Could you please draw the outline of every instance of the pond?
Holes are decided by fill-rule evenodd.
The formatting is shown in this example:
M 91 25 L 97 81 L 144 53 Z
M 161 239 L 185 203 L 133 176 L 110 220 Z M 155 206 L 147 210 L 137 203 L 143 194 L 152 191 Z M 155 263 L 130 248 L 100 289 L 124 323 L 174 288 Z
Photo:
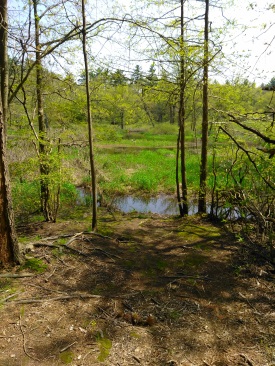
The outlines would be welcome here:
M 152 197 L 137 197 L 132 195 L 118 196 L 112 201 L 111 206 L 114 210 L 118 210 L 123 213 L 127 213 L 134 212 L 147 214 L 148 213 L 163 215 L 179 215 L 179 210 L 176 197 L 163 194 L 159 194 L 158 196 Z M 242 216 L 238 208 L 236 207 L 219 207 L 216 215 L 220 218 L 235 220 Z M 90 204 L 91 200 L 91 191 L 81 187 L 77 187 L 78 194 L 77 203 L 79 205 L 86 204 Z M 195 199 L 189 203 L 189 208 L 188 215 L 195 215 L 198 211 L 198 204 Z M 206 208 L 208 215 L 211 211 L 211 204 L 208 203 Z M 100 206 L 99 202 L 98 206 Z
M 134 211 L 141 213 L 150 213 L 164 215 L 179 215 L 179 210 L 176 198 L 172 196 L 163 195 L 159 195 L 156 197 L 145 198 L 143 197 L 136 197 L 129 195 L 131 196 L 124 196 L 115 198 L 113 202 L 113 207 L 124 213 L 128 213 Z M 189 214 L 193 215 L 192 214 L 196 213 L 196 209 L 194 205 L 191 205 L 189 209 L 190 210 Z
M 161 194 L 155 197 L 138 197 L 131 195 L 119 196 L 114 199 L 111 206 L 116 210 L 118 210 L 124 213 L 136 212 L 141 213 L 149 213 L 163 215 L 179 215 L 179 210 L 176 197 L 163 194 Z M 77 188 L 79 196 L 78 195 L 77 204 L 84 204 L 90 202 L 91 196 L 91 192 L 83 188 L 79 187 Z M 195 200 L 189 204 L 189 215 L 195 215 L 198 211 L 197 206 L 199 206 Z M 211 205 L 210 207 L 210 203 L 207 207 L 207 212 L 210 213 Z

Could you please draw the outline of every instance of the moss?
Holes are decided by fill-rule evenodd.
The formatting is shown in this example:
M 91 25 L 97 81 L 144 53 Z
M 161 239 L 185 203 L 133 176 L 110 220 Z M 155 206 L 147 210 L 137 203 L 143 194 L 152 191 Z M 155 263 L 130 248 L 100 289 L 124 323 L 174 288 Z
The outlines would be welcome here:
M 61 360 L 64 364 L 69 364 L 73 361 L 74 355 L 71 351 L 65 351 L 59 354 L 60 361 Z
M 198 267 L 205 263 L 208 259 L 206 256 L 199 253 L 194 253 L 187 255 L 185 259 L 183 264 L 187 267 Z
M 112 347 L 112 341 L 104 336 L 101 332 L 98 332 L 96 335 L 96 341 L 98 345 L 100 353 L 98 357 L 98 361 L 103 362 L 104 362 L 109 355 Z
M 36 272 L 41 273 L 45 272 L 47 268 L 47 266 L 42 260 L 35 258 L 27 258 L 23 266 L 22 265 L 22 269 L 29 269 Z

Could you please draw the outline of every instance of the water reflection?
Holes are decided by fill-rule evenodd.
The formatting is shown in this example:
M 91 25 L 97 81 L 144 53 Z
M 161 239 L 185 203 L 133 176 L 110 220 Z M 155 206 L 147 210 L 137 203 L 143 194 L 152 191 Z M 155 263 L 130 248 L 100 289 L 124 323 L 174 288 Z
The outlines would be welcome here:
M 113 207 L 124 213 L 134 212 L 133 211 L 141 213 L 150 213 L 164 215 L 179 215 L 179 210 L 177 202 L 176 197 L 164 195 L 160 195 L 156 197 L 144 198 L 131 196 L 127 196 L 117 197 L 113 202 Z M 226 218 L 230 220 L 234 220 L 242 216 L 241 215 L 237 207 L 219 207 L 214 215 L 220 218 Z M 188 215 L 195 215 L 198 211 L 198 204 L 196 200 L 189 202 L 188 211 Z M 206 210 L 208 214 L 211 212 L 211 205 L 207 203 Z
M 150 213 L 170 215 L 175 215 L 179 213 L 177 202 L 175 198 L 164 195 L 160 195 L 156 197 L 142 198 L 130 196 L 124 196 L 116 198 L 113 202 L 114 207 L 122 212 L 127 213 L 134 211 L 141 213 Z
M 179 215 L 179 210 L 176 197 L 162 194 L 155 197 L 138 197 L 129 195 L 116 197 L 112 202 L 112 207 L 124 213 L 136 212 L 145 214 L 149 213 L 163 215 Z M 219 207 L 214 214 L 221 218 L 225 218 L 233 220 L 239 218 L 241 215 L 238 209 L 233 207 L 230 208 L 226 207 Z M 77 204 L 91 204 L 91 194 L 90 190 L 83 188 L 78 187 L 78 191 L 79 195 L 78 197 Z M 189 206 L 188 215 L 195 215 L 198 211 L 198 204 L 196 200 L 189 202 Z M 211 205 L 207 203 L 207 213 L 210 213 L 211 209 Z

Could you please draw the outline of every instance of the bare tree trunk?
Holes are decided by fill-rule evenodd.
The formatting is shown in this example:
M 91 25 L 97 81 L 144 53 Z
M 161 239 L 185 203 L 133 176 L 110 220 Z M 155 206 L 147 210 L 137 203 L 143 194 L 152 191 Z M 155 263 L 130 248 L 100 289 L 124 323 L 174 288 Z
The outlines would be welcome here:
M 180 48 L 180 90 L 179 113 L 179 127 L 178 144 L 177 162 L 176 166 L 177 194 L 178 203 L 181 216 L 188 215 L 188 196 L 186 176 L 186 167 L 185 144 L 185 126 L 186 122 L 185 103 L 185 90 L 186 86 L 185 69 L 184 41 L 184 0 L 181 0 L 181 25 Z M 179 178 L 179 167 L 178 160 L 180 156 L 181 186 L 181 193 L 180 195 Z
M 39 138 L 39 147 L 40 169 L 40 181 L 41 209 L 44 215 L 46 221 L 53 221 L 52 214 L 49 205 L 50 196 L 48 179 L 49 173 L 50 168 L 49 168 L 47 148 L 46 129 L 45 119 L 43 106 L 42 85 L 42 67 L 41 56 L 40 33 L 40 20 L 37 7 L 38 5 L 38 0 L 33 0 L 34 17 L 35 25 L 35 35 L 36 57 L 36 88 L 37 100 L 38 116 Z
M 92 184 L 92 207 L 93 211 L 92 222 L 92 230 L 96 231 L 97 223 L 97 189 L 96 174 L 94 157 L 93 146 L 93 137 L 92 121 L 91 110 L 90 99 L 89 76 L 89 70 L 87 57 L 86 42 L 86 31 L 87 33 L 86 25 L 85 2 L 85 0 L 82 0 L 82 15 L 83 29 L 82 33 L 83 37 L 82 41 L 85 70 L 86 91 L 87 105 L 87 111 L 88 133 L 89 137 L 90 159 L 91 176 Z
M 7 16 L 7 0 L 0 0 L 0 57 L 1 79 L 0 117 L 0 265 L 13 264 L 18 264 L 21 260 L 17 238 L 14 226 L 14 217 L 11 203 L 10 182 L 6 157 L 6 134 L 5 129 L 7 114 L 8 79 L 8 65 L 7 42 L 7 29 L 8 25 Z
M 7 12 L 7 0 L 2 0 L 4 1 L 0 1 L 0 23 L 1 21 L 0 35 L 1 49 L 0 47 L 1 67 L 1 71 L 0 75 L 1 79 L 1 96 L 2 106 L 3 120 L 5 125 L 7 120 L 8 100 L 8 63 L 7 40 L 7 29 L 8 25 Z
M 201 152 L 200 175 L 200 185 L 198 207 L 198 213 L 206 213 L 206 190 L 207 168 L 207 164 L 208 142 L 208 67 L 209 57 L 208 53 L 209 29 L 209 0 L 205 0 L 205 17 L 204 40 L 204 47 L 203 70 L 203 105 L 202 128 L 202 141 Z

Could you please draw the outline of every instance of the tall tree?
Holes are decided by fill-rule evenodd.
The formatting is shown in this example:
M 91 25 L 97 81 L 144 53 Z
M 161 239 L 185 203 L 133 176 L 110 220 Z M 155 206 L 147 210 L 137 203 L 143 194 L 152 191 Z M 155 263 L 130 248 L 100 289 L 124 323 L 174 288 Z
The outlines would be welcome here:
M 93 211 L 92 222 L 92 229 L 96 231 L 97 221 L 97 190 L 96 173 L 94 157 L 93 140 L 93 133 L 92 122 L 90 97 L 89 76 L 88 58 L 87 56 L 86 43 L 87 29 L 86 24 L 85 1 L 86 0 L 82 0 L 82 9 L 81 7 L 82 15 L 82 40 L 83 52 L 85 71 L 85 83 L 86 91 L 87 109 L 87 113 L 88 135 L 89 141 L 90 163 L 91 172 L 92 188 L 92 207 Z
M 7 42 L 7 30 L 8 26 L 7 11 L 7 0 L 0 0 L 0 57 L 1 79 L 0 117 L 0 265 L 13 264 L 20 263 L 21 260 L 17 238 L 14 226 L 14 220 L 12 207 L 11 203 L 10 182 L 7 163 L 6 152 L 6 134 L 5 129 L 7 114 L 8 76 L 8 65 Z
M 207 168 L 208 140 L 208 76 L 209 54 L 209 0 L 205 0 L 205 5 L 204 38 L 204 44 L 203 67 L 203 102 L 202 125 L 202 141 L 201 150 L 200 173 L 200 185 L 198 207 L 198 213 L 206 213 L 206 190 Z
M 38 115 L 39 137 L 39 147 L 40 169 L 40 179 L 41 201 L 41 209 L 44 215 L 46 221 L 53 221 L 53 216 L 51 211 L 49 202 L 50 198 L 49 179 L 48 180 L 50 169 L 48 159 L 47 133 L 46 128 L 44 110 L 43 104 L 42 87 L 42 62 L 41 55 L 40 32 L 40 17 L 38 13 L 38 8 L 39 0 L 33 0 L 34 21 L 35 25 L 35 47 L 36 79 L 37 110 Z
M 188 214 L 188 194 L 187 190 L 186 169 L 185 139 L 186 118 L 185 99 L 186 78 L 185 61 L 185 50 L 184 27 L 184 0 L 181 0 L 181 17 L 180 28 L 181 26 L 180 35 L 179 47 L 180 61 L 180 77 L 179 84 L 180 88 L 179 109 L 179 128 L 177 152 L 176 176 L 177 194 L 177 198 L 181 217 Z M 179 173 L 179 169 L 181 176 L 181 188 L 180 190 Z M 179 164 L 179 157 L 180 159 L 180 167 Z

